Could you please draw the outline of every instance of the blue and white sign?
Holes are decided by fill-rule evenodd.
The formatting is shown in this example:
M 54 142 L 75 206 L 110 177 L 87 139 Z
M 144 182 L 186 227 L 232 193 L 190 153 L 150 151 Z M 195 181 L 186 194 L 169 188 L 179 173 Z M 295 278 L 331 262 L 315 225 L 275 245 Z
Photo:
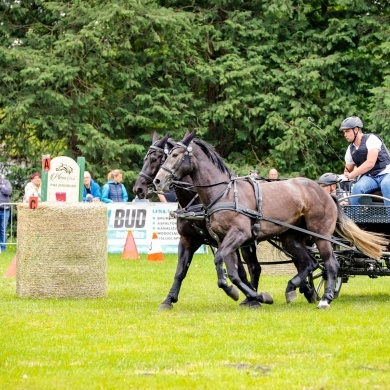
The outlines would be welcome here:
M 179 240 L 180 237 L 177 231 L 177 219 L 169 217 L 170 213 L 178 208 L 178 203 L 142 202 L 137 202 L 133 203 L 111 203 L 107 204 L 108 214 L 108 253 L 122 253 L 129 230 L 131 230 L 139 254 L 147 254 L 150 248 L 153 232 L 157 233 L 160 245 L 163 253 L 177 253 Z M 205 253 L 205 248 L 203 245 L 196 253 Z

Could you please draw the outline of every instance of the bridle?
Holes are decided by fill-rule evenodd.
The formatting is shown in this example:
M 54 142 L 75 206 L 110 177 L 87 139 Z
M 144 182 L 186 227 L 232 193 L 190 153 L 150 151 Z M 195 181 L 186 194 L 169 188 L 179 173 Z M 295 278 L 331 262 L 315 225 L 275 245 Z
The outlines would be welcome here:
M 169 151 L 167 147 L 162 148 L 158 146 L 156 146 L 157 141 L 152 145 L 150 146 L 148 152 L 144 158 L 144 161 L 153 153 L 157 151 L 163 152 L 163 157 L 161 161 L 160 166 L 164 163 L 167 158 Z M 138 175 L 146 179 L 148 185 L 151 185 L 153 182 L 153 178 L 152 178 L 148 175 L 142 171 Z
M 173 147 L 169 153 L 170 155 L 173 151 L 173 150 L 180 147 L 186 149 L 181 160 L 177 167 L 173 169 L 167 167 L 163 164 L 161 165 L 161 169 L 169 173 L 171 175 L 166 179 L 176 186 L 180 186 L 181 182 L 180 181 L 182 177 L 176 177 L 176 173 L 180 168 L 183 164 L 186 158 L 188 157 L 190 165 L 190 172 L 193 168 L 193 149 L 191 145 L 192 140 L 188 146 L 181 142 L 177 142 L 177 144 Z M 193 183 L 192 187 L 202 187 L 204 188 L 217 186 L 223 184 L 228 185 L 234 178 L 230 175 L 229 181 L 224 180 L 220 182 L 215 183 L 206 185 L 198 184 Z
M 170 174 L 169 180 L 170 179 L 176 181 L 180 180 L 181 178 L 182 177 L 177 177 L 176 174 L 179 169 L 183 164 L 186 158 L 188 157 L 190 164 L 190 169 L 192 172 L 192 145 L 191 147 L 192 140 L 188 146 L 181 142 L 179 142 L 171 149 L 170 154 L 176 149 L 179 148 L 184 148 L 185 150 L 182 158 L 180 162 L 176 168 L 172 169 L 167 167 L 163 164 L 161 165 L 161 169 L 164 170 Z

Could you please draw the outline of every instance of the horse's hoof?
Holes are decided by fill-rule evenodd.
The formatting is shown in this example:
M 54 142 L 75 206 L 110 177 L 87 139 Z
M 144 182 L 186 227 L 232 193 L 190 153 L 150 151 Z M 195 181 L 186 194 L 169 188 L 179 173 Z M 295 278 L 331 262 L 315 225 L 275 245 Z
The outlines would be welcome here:
M 249 304 L 247 306 L 248 308 L 253 309 L 260 309 L 261 307 L 261 303 L 257 301 L 249 301 Z
M 295 290 L 285 293 L 286 301 L 287 303 L 291 303 L 293 301 L 297 298 L 297 295 Z
M 320 300 L 319 299 L 317 292 L 313 289 L 309 291 L 304 293 L 305 298 L 307 299 L 308 303 L 315 303 Z
M 264 292 L 260 292 L 262 293 L 258 294 L 258 298 L 259 296 L 260 298 L 259 302 L 266 304 L 273 304 L 274 302 L 273 298 L 270 293 Z
M 164 301 L 161 305 L 160 303 L 159 310 L 171 310 L 173 309 L 173 305 L 170 303 L 164 303 Z
M 233 299 L 233 300 L 238 301 L 239 297 L 239 292 L 237 288 L 233 285 L 228 287 L 225 290 L 226 294 Z
M 323 299 L 321 299 L 317 307 L 319 309 L 326 309 L 330 307 L 330 305 L 328 301 Z
M 247 297 L 246 299 L 239 304 L 239 306 L 247 307 L 249 308 L 256 309 L 261 308 L 261 303 L 257 301 L 253 300 L 250 301 Z

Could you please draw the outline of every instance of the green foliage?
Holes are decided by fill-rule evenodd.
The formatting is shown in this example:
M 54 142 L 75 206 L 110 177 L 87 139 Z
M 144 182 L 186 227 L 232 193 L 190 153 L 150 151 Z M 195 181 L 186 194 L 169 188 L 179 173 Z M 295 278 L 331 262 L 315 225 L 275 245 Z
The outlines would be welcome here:
M 315 0 L 252 1 L 222 0 L 189 2 L 185 0 L 99 1 L 84 0 L 68 3 L 41 1 L 1 3 L 0 32 L 0 141 L 7 146 L 4 157 L 36 164 L 42 154 L 84 156 L 94 177 L 103 183 L 109 169 L 120 168 L 125 171 L 125 184 L 129 189 L 141 169 L 142 158 L 155 130 L 161 135 L 168 133 L 178 139 L 188 130 L 195 129 L 198 135 L 215 145 L 219 152 L 238 173 L 246 174 L 248 167 L 266 171 L 272 166 L 277 167 L 282 176 L 289 177 L 298 173 L 313 178 L 326 171 L 342 172 L 345 143 L 336 130 L 343 118 L 355 114 L 360 115 L 369 129 L 380 133 L 386 139 L 389 127 L 389 63 L 390 9 L 388 2 L 338 0 L 333 3 Z M 307 120 L 310 115 L 322 130 L 315 129 Z

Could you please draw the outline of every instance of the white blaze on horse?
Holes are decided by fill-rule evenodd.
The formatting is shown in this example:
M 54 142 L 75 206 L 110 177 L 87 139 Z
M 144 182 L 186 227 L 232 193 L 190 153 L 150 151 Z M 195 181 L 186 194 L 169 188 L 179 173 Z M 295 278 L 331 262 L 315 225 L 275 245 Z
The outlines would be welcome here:
M 235 252 L 239 247 L 278 236 L 284 249 L 293 257 L 298 273 L 289 281 L 286 291 L 287 303 L 294 299 L 296 290 L 311 272 L 316 261 L 307 248 L 306 244 L 309 238 L 315 242 L 327 274 L 327 279 L 324 293 L 317 308 L 327 308 L 333 299 L 336 278 L 339 266 L 332 247 L 335 242 L 331 235 L 335 232 L 352 243 L 362 252 L 372 258 L 379 258 L 387 243 L 382 235 L 364 231 L 345 215 L 335 198 L 328 195 L 314 181 L 304 178 L 299 178 L 269 183 L 259 182 L 249 177 L 239 178 L 233 175 L 221 158 L 210 145 L 198 138 L 191 132 L 172 148 L 166 160 L 153 181 L 158 191 L 167 192 L 172 182 L 188 175 L 192 178 L 193 184 L 204 206 L 210 232 L 218 236 L 221 242 L 215 256 L 215 263 L 218 271 L 224 261 L 226 265 L 229 279 L 250 299 L 259 301 L 259 296 L 242 282 L 237 271 L 237 259 Z M 218 284 L 221 288 L 225 282 L 218 274 Z

